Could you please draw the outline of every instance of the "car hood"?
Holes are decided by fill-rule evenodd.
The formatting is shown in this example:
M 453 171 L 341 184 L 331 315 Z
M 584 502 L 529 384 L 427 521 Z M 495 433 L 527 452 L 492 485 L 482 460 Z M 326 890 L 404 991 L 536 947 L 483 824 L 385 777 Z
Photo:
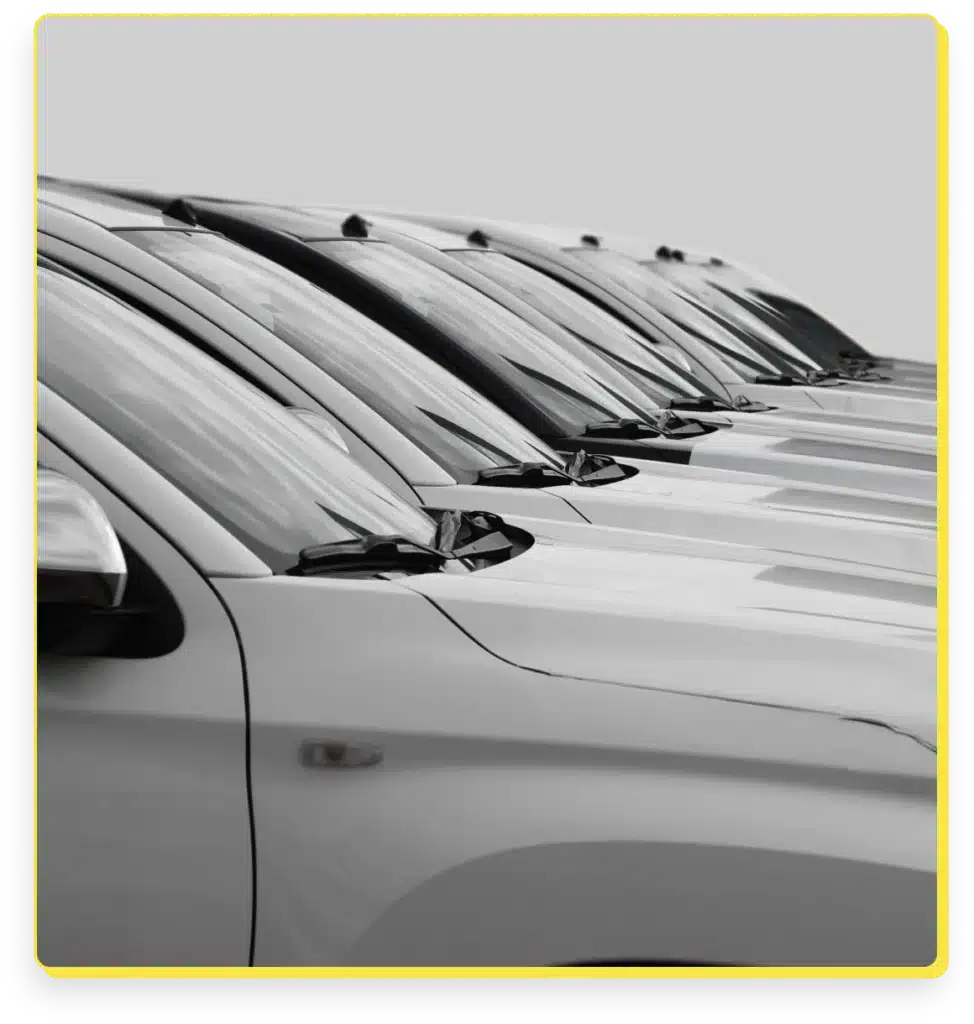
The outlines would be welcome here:
M 856 423 L 854 417 L 849 416 L 832 419 L 826 414 L 816 419 L 793 415 L 791 410 L 775 409 L 764 412 L 751 413 L 738 411 L 723 413 L 693 413 L 694 418 L 710 422 L 718 422 L 721 416 L 734 425 L 734 430 L 740 433 L 775 435 L 782 437 L 811 439 L 833 443 L 850 444 L 876 449 L 892 449 L 896 451 L 929 454 L 936 453 L 936 436 L 934 432 L 920 428 L 920 424 L 901 425 L 900 429 L 891 429 L 878 422 L 866 420 Z
M 746 432 L 733 428 L 714 431 L 696 440 L 690 451 L 690 465 L 765 474 L 787 480 L 868 491 L 915 500 L 932 501 L 936 496 L 936 453 L 905 451 L 837 440 Z
M 598 488 L 562 487 L 551 489 L 593 524 L 763 547 L 773 559 L 776 552 L 825 557 L 861 565 L 934 575 L 936 571 L 936 532 L 915 523 L 880 522 L 878 517 L 896 515 L 896 502 L 794 488 L 682 480 L 672 477 L 654 477 L 648 472 Z
M 933 501 L 915 500 L 855 489 L 793 482 L 761 474 L 634 461 L 627 463 L 639 471 L 626 479 L 586 490 L 586 496 L 598 501 L 671 499 L 699 503 L 712 508 L 719 505 L 807 513 L 838 518 L 851 522 L 874 522 L 934 528 L 936 524 L 936 506 Z M 578 488 L 555 488 L 555 492 L 569 499 L 580 493 Z
M 402 584 L 430 599 L 474 641 L 502 660 L 540 673 L 801 710 L 872 722 L 908 735 L 931 747 L 935 744 L 936 682 L 936 588 L 776 563 L 773 558 L 727 559 L 571 545 L 542 538 L 511 561 L 467 575 L 431 574 L 406 578 Z
M 802 387 L 728 382 L 725 386 L 734 397 L 742 395 L 753 400 L 781 407 L 816 408 L 832 412 L 854 414 L 885 420 L 932 425 L 937 422 L 937 405 L 934 394 L 922 394 L 910 392 L 892 393 L 849 382 L 843 382 L 835 386 L 818 386 Z
M 709 479 L 682 466 L 683 475 L 654 473 L 654 464 L 645 464 L 645 470 L 626 480 L 597 487 L 561 486 L 541 490 L 458 485 L 419 488 L 420 497 L 426 507 L 491 511 L 506 517 L 529 516 L 541 520 L 581 523 L 655 537 L 682 538 L 693 544 L 713 542 L 752 546 L 773 559 L 784 554 L 829 559 L 871 574 L 888 570 L 933 576 L 936 571 L 936 538 L 933 507 L 883 499 L 879 497 L 761 483 L 737 483 Z

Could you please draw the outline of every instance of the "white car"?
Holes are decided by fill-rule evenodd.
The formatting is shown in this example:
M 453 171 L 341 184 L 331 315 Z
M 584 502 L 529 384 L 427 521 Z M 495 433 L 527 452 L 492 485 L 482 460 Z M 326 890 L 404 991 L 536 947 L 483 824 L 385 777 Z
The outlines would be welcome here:
M 560 326 L 644 392 L 654 403 L 689 414 L 704 422 L 734 424 L 730 441 L 736 444 L 742 432 L 818 441 L 843 442 L 905 452 L 932 453 L 936 451 L 936 430 L 933 424 L 883 422 L 842 414 L 807 414 L 792 408 L 773 408 L 749 401 L 735 408 L 717 381 L 715 395 L 704 394 L 704 383 L 693 375 L 694 365 L 674 344 L 655 343 L 562 282 L 497 248 L 483 230 L 462 234 L 388 216 L 369 214 L 369 234 L 455 275 L 475 288 L 490 283 L 490 296 L 499 300 L 505 291 Z M 683 307 L 704 321 L 702 330 L 716 328 L 716 323 L 683 302 Z M 736 306 L 731 299 L 711 287 L 725 306 Z M 694 268 L 684 262 L 674 265 L 690 274 Z M 343 219 L 348 213 L 335 210 L 330 215 Z M 741 317 L 755 318 L 739 307 Z M 757 329 L 769 329 L 758 319 Z M 585 254 L 595 247 L 585 246 Z
M 649 245 L 645 240 L 615 235 L 603 236 L 603 245 L 625 254 L 662 276 L 707 296 L 708 301 L 730 299 L 731 303 L 721 302 L 721 308 L 740 316 L 741 309 L 747 310 L 767 324 L 787 332 L 788 336 L 803 344 L 807 352 L 825 361 L 853 366 L 872 367 L 893 378 L 894 382 L 931 391 L 936 389 L 937 372 L 936 363 L 912 359 L 884 357 L 869 351 L 811 306 L 806 298 L 762 273 L 718 257 L 694 254 L 664 246 Z
M 679 541 L 641 535 L 644 550 L 595 546 L 605 530 L 549 522 L 529 531 L 489 517 L 428 516 L 386 488 L 294 414 L 168 330 L 69 274 L 38 269 L 38 956 L 45 965 L 219 965 L 928 964 L 936 958 L 935 589 L 749 548 L 716 544 L 687 556 Z
M 870 437 L 846 437 L 836 432 L 819 436 L 796 436 L 786 421 L 779 434 L 739 430 L 727 416 L 665 411 L 625 374 L 545 316 L 547 332 L 526 321 L 540 314 L 502 288 L 507 306 L 456 278 L 461 268 L 450 258 L 451 273 L 362 231 L 363 219 L 266 205 L 160 198 L 155 205 L 129 202 L 85 188 L 44 181 L 41 188 L 40 230 L 91 254 L 103 254 L 109 232 L 126 241 L 192 275 L 212 268 L 211 246 L 185 227 L 211 228 L 291 270 L 366 315 L 439 362 L 560 451 L 586 449 L 587 453 L 766 474 L 801 480 L 813 479 L 912 498 L 921 493 L 932 499 L 936 486 L 934 438 L 873 429 Z M 468 270 L 487 288 L 499 288 L 481 274 Z M 91 222 L 71 224 L 67 210 Z M 150 224 L 170 226 L 168 231 L 149 229 Z M 523 314 L 512 311 L 511 301 L 523 307 Z M 160 205 L 174 216 L 159 217 Z
M 758 358 L 754 349 L 680 295 L 670 283 L 628 255 L 611 248 L 611 243 L 587 244 L 597 238 L 554 227 L 438 214 L 392 212 L 393 216 L 455 232 L 484 231 L 499 249 L 575 288 L 647 334 L 667 338 L 693 358 L 696 372 L 711 374 L 732 395 L 787 408 L 790 413 L 815 416 L 823 413 L 859 417 L 877 424 L 902 423 L 931 427 L 936 425 L 936 403 L 932 391 L 879 382 L 833 379 L 807 384 L 797 375 L 776 380 L 774 365 Z M 802 353 L 789 345 L 789 355 L 800 363 Z
M 740 542 L 932 577 L 936 570 L 934 473 L 771 452 L 762 463 L 800 479 L 785 480 L 722 469 L 703 445 L 693 451 L 702 466 L 626 460 L 622 468 L 589 471 L 583 479 L 602 486 L 580 486 L 562 469 L 566 458 L 411 346 L 289 271 L 210 231 L 191 231 L 154 213 L 115 207 L 115 218 L 129 217 L 128 226 L 113 233 L 72 213 L 41 204 L 39 250 L 168 321 L 273 396 L 325 418 L 360 462 L 387 484 L 417 504 L 474 509 L 718 541 Z M 906 496 L 870 492 L 869 485 L 899 487 Z

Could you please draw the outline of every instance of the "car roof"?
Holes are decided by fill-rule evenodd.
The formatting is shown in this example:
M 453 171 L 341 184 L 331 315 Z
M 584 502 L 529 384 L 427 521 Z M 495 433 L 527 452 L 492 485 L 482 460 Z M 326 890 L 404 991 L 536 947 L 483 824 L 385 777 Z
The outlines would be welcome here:
M 343 239 L 342 225 L 351 211 L 341 212 L 333 210 L 311 211 L 285 205 L 255 202 L 223 200 L 201 200 L 191 196 L 186 196 L 189 203 L 240 216 L 258 223 L 264 227 L 291 235 L 302 240 L 319 240 L 327 238 Z
M 585 232 L 573 228 L 542 224 L 494 219 L 476 218 L 469 218 L 472 227 L 481 228 L 489 237 L 491 230 L 530 237 L 562 249 L 583 247 L 582 237 Z
M 365 217 L 378 228 L 406 235 L 441 251 L 453 251 L 470 249 L 481 250 L 489 246 L 472 245 L 464 233 L 436 228 L 400 217 L 383 213 L 374 213 L 370 211 Z
M 105 192 L 96 191 L 98 187 L 46 178 L 39 178 L 37 186 L 37 200 L 74 214 L 110 230 L 132 228 L 173 228 L 186 230 L 186 223 L 167 216 L 150 206 Z

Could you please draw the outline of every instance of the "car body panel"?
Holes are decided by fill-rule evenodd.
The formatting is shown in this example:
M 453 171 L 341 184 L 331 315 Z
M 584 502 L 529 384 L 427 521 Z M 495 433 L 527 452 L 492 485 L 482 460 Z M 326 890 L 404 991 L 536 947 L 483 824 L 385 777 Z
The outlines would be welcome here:
M 194 615 L 205 649 L 187 645 L 188 662 L 162 680 L 122 658 L 114 670 L 94 665 L 85 684 L 42 668 L 39 689 L 65 682 L 58 700 L 76 716 L 91 692 L 98 733 L 126 737 L 124 757 L 92 751 L 94 771 L 68 747 L 39 746 L 47 786 L 72 788 L 78 802 L 58 854 L 89 865 L 108 835 L 90 913 L 82 915 L 88 943 L 134 939 L 135 960 L 186 949 L 180 965 L 556 964 L 610 962 L 926 964 L 936 955 L 936 757 L 926 735 L 936 707 L 933 587 L 792 563 L 761 551 L 726 558 L 620 547 L 608 551 L 581 540 L 592 527 L 564 524 L 581 542 L 537 536 L 527 549 L 491 569 L 374 579 L 258 574 L 246 557 L 235 574 L 230 542 L 220 545 L 222 575 L 205 578 L 182 553 L 183 575 L 163 570 L 179 602 L 205 589 L 214 618 Z M 65 399 L 41 403 L 42 460 L 64 445 L 137 550 L 200 551 L 199 515 L 172 498 L 158 471 L 122 466 L 110 487 L 101 483 L 122 440 L 71 428 L 83 415 Z M 268 399 L 186 345 L 180 357 L 233 393 L 267 407 Z M 549 659 L 563 663 L 563 675 L 542 664 L 525 627 L 551 632 L 556 618 L 563 624 Z M 377 755 L 350 763 L 303 759 L 307 742 Z M 159 897 L 148 918 L 121 897 L 132 888 Z M 358 466 L 329 448 L 328 462 L 360 482 Z M 134 452 L 153 459 L 152 441 L 129 437 Z M 236 935 L 238 947 L 221 946 L 214 932 Z M 73 885 L 66 885 L 61 909 L 72 913 Z M 143 715 L 162 729 L 151 737 L 141 731 Z M 522 624 L 508 635 L 504 623 L 513 612 Z
M 229 966 L 247 963 L 251 935 L 252 879 L 250 824 L 246 783 L 246 720 L 244 674 L 233 621 L 198 569 L 150 522 L 157 516 L 180 523 L 191 548 L 207 537 L 197 514 L 172 501 L 167 487 L 152 488 L 158 502 L 148 515 L 137 513 L 97 478 L 108 470 L 125 475 L 114 463 L 115 446 L 72 430 L 65 435 L 80 462 L 45 436 L 38 439 L 38 460 L 82 483 L 106 511 L 117 533 L 148 563 L 177 598 L 186 628 L 180 647 L 158 658 L 38 655 L 37 708 L 37 957 L 45 966 Z M 65 416 L 59 425 L 46 404 L 39 409 L 42 426 L 55 435 L 69 424 Z M 244 579 L 251 571 L 252 555 L 238 566 Z M 144 489 L 154 476 L 142 463 Z M 76 428 L 83 418 L 74 414 L 70 423 Z M 83 467 L 91 460 L 94 475 Z
M 272 628 L 289 655 L 284 665 L 256 640 L 248 661 L 254 682 L 254 768 L 261 892 L 269 907 L 258 917 L 258 964 L 528 964 L 679 959 L 723 963 L 732 947 L 736 962 L 925 961 L 932 956 L 931 887 L 933 803 L 926 785 L 935 759 L 916 742 L 883 729 L 822 714 L 559 677 L 499 660 L 451 626 L 431 605 L 385 588 L 374 604 L 338 582 L 276 580 L 219 582 L 246 639 Z M 764 889 L 794 907 L 796 884 L 808 904 L 825 884 L 829 912 L 803 912 L 801 929 L 783 928 L 778 913 L 757 899 L 744 925 L 724 912 L 742 877 L 734 850 L 750 851 L 776 880 Z M 366 772 L 322 776 L 299 766 L 293 752 L 304 738 L 344 736 L 383 750 L 382 764 Z M 878 903 L 867 920 L 851 879 L 869 878 Z M 375 622 L 381 642 L 357 643 L 362 619 Z M 629 900 L 626 916 L 610 929 L 608 916 Z M 675 898 L 699 884 L 708 900 Z M 462 924 L 458 943 L 443 943 L 444 931 Z M 842 769 L 816 775 L 821 756 Z M 573 895 L 584 871 L 589 901 Z M 438 593 L 435 602 L 466 618 L 448 598 Z M 728 876 L 722 876 L 717 850 L 728 854 Z M 579 916 L 595 904 L 592 929 Z M 521 923 L 529 929 L 521 939 L 508 934 Z M 646 670 L 653 664 L 649 645 L 642 649 Z M 581 926 L 566 937 L 565 923 Z M 753 878 L 741 892 L 756 892 Z
M 554 674 L 697 693 L 715 697 L 799 707 L 851 717 L 868 714 L 934 744 L 935 671 L 931 654 L 936 636 L 936 611 L 931 589 L 889 582 L 864 585 L 854 577 L 766 564 L 567 546 L 538 540 L 517 559 L 477 572 L 455 599 L 456 582 L 441 575 L 412 576 L 407 586 L 432 598 L 476 640 L 507 661 Z M 782 672 L 784 660 L 802 664 L 813 646 L 826 646 L 831 667 Z M 705 666 L 688 662 L 686 651 L 697 647 L 692 635 L 698 631 L 707 635 Z M 747 672 L 722 672 L 719 666 L 740 664 L 747 650 Z
M 786 489 L 779 500 L 772 495 L 762 501 L 749 500 L 742 494 L 740 505 L 716 504 L 673 497 L 660 490 L 650 502 L 639 491 L 600 498 L 600 488 L 559 488 L 568 510 L 541 508 L 544 518 L 572 523 L 584 517 L 593 536 L 590 543 L 598 544 L 596 527 L 646 532 L 647 537 L 667 536 L 697 543 L 716 542 L 747 545 L 766 552 L 829 558 L 857 566 L 861 572 L 883 574 L 889 571 L 920 574 L 933 581 L 936 571 L 936 536 L 933 530 L 912 524 L 875 523 L 868 528 L 826 508 L 817 514 L 789 509 Z M 482 494 L 480 487 L 457 485 L 447 488 L 423 488 L 420 495 L 428 507 L 497 510 L 491 496 Z M 519 510 L 517 498 L 509 501 L 503 514 L 514 524 L 519 516 L 537 517 L 537 511 Z

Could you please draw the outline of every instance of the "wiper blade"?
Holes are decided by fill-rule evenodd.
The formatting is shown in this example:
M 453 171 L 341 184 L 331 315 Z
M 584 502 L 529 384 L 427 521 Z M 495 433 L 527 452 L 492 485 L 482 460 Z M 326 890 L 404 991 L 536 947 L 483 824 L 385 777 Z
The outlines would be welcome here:
M 737 395 L 731 403 L 717 397 L 703 396 L 670 400 L 669 409 L 676 411 L 690 411 L 695 410 L 703 412 L 741 411 L 748 412 L 762 412 L 771 411 L 777 408 L 762 402 L 753 400 L 743 395 Z
M 540 462 L 524 462 L 481 470 L 477 476 L 477 483 L 491 486 L 510 487 L 541 488 L 560 485 L 572 482 L 572 477 L 566 471 L 548 463 Z
M 838 352 L 838 358 L 841 363 L 852 367 L 860 367 L 867 369 L 892 368 L 894 364 L 893 358 L 858 353 L 850 350 L 843 350 Z
M 434 542 L 438 550 L 449 558 L 472 560 L 476 563 L 484 560 L 505 561 L 512 555 L 514 545 L 505 532 L 505 524 L 502 518 L 490 512 L 472 512 L 460 510 L 449 510 L 442 514 L 438 524 Z
M 637 439 L 647 437 L 659 437 L 663 431 L 647 422 L 636 418 L 619 418 L 587 424 L 581 436 L 596 438 L 604 437 L 608 438 Z
M 672 399 L 669 404 L 669 410 L 688 411 L 694 410 L 702 412 L 711 412 L 732 411 L 734 406 L 722 399 L 708 396 L 691 397 Z
M 742 394 L 738 394 L 734 399 L 733 406 L 734 411 L 753 413 L 775 411 L 778 407 L 769 405 L 760 401 L 753 400 Z
M 633 419 L 619 419 L 603 421 L 587 425 L 582 436 L 596 438 L 631 439 L 635 440 L 649 437 L 680 438 L 699 436 L 719 429 L 717 424 L 705 424 L 696 420 L 684 418 L 669 410 L 662 410 L 659 414 L 645 420 Z
M 760 375 L 754 378 L 753 383 L 777 386 L 794 386 L 798 387 L 807 386 L 837 386 L 843 382 L 838 379 L 827 377 L 820 380 L 810 380 L 807 374 L 801 373 L 797 374 L 782 374 L 778 375 L 768 374 Z
M 596 486 L 624 479 L 630 474 L 610 456 L 588 455 L 583 449 L 579 449 L 566 464 L 565 469 L 575 482 L 587 486 Z
M 848 370 L 838 369 L 821 370 L 811 370 L 805 373 L 789 375 L 762 375 L 755 378 L 753 383 L 781 386 L 837 386 L 847 381 L 865 381 L 878 382 L 892 379 L 867 370 L 852 369 Z
M 695 419 L 680 416 L 677 412 L 668 409 L 662 411 L 653 418 L 653 425 L 660 429 L 664 437 L 681 438 L 698 436 L 713 432 L 724 427 L 732 426 L 731 422 L 716 422 L 706 423 Z
M 834 369 L 812 370 L 806 375 L 808 383 L 815 384 L 830 380 L 849 380 L 869 382 L 878 382 L 889 381 L 893 378 L 879 374 L 870 368 L 855 366 L 850 366 L 844 369 Z
M 438 569 L 452 556 L 436 548 L 421 544 L 400 535 L 382 535 L 374 534 L 360 538 L 312 546 L 302 549 L 297 565 L 288 570 L 289 575 L 307 576 L 354 570 L 365 570 L 376 572 L 399 570 L 425 571 Z

